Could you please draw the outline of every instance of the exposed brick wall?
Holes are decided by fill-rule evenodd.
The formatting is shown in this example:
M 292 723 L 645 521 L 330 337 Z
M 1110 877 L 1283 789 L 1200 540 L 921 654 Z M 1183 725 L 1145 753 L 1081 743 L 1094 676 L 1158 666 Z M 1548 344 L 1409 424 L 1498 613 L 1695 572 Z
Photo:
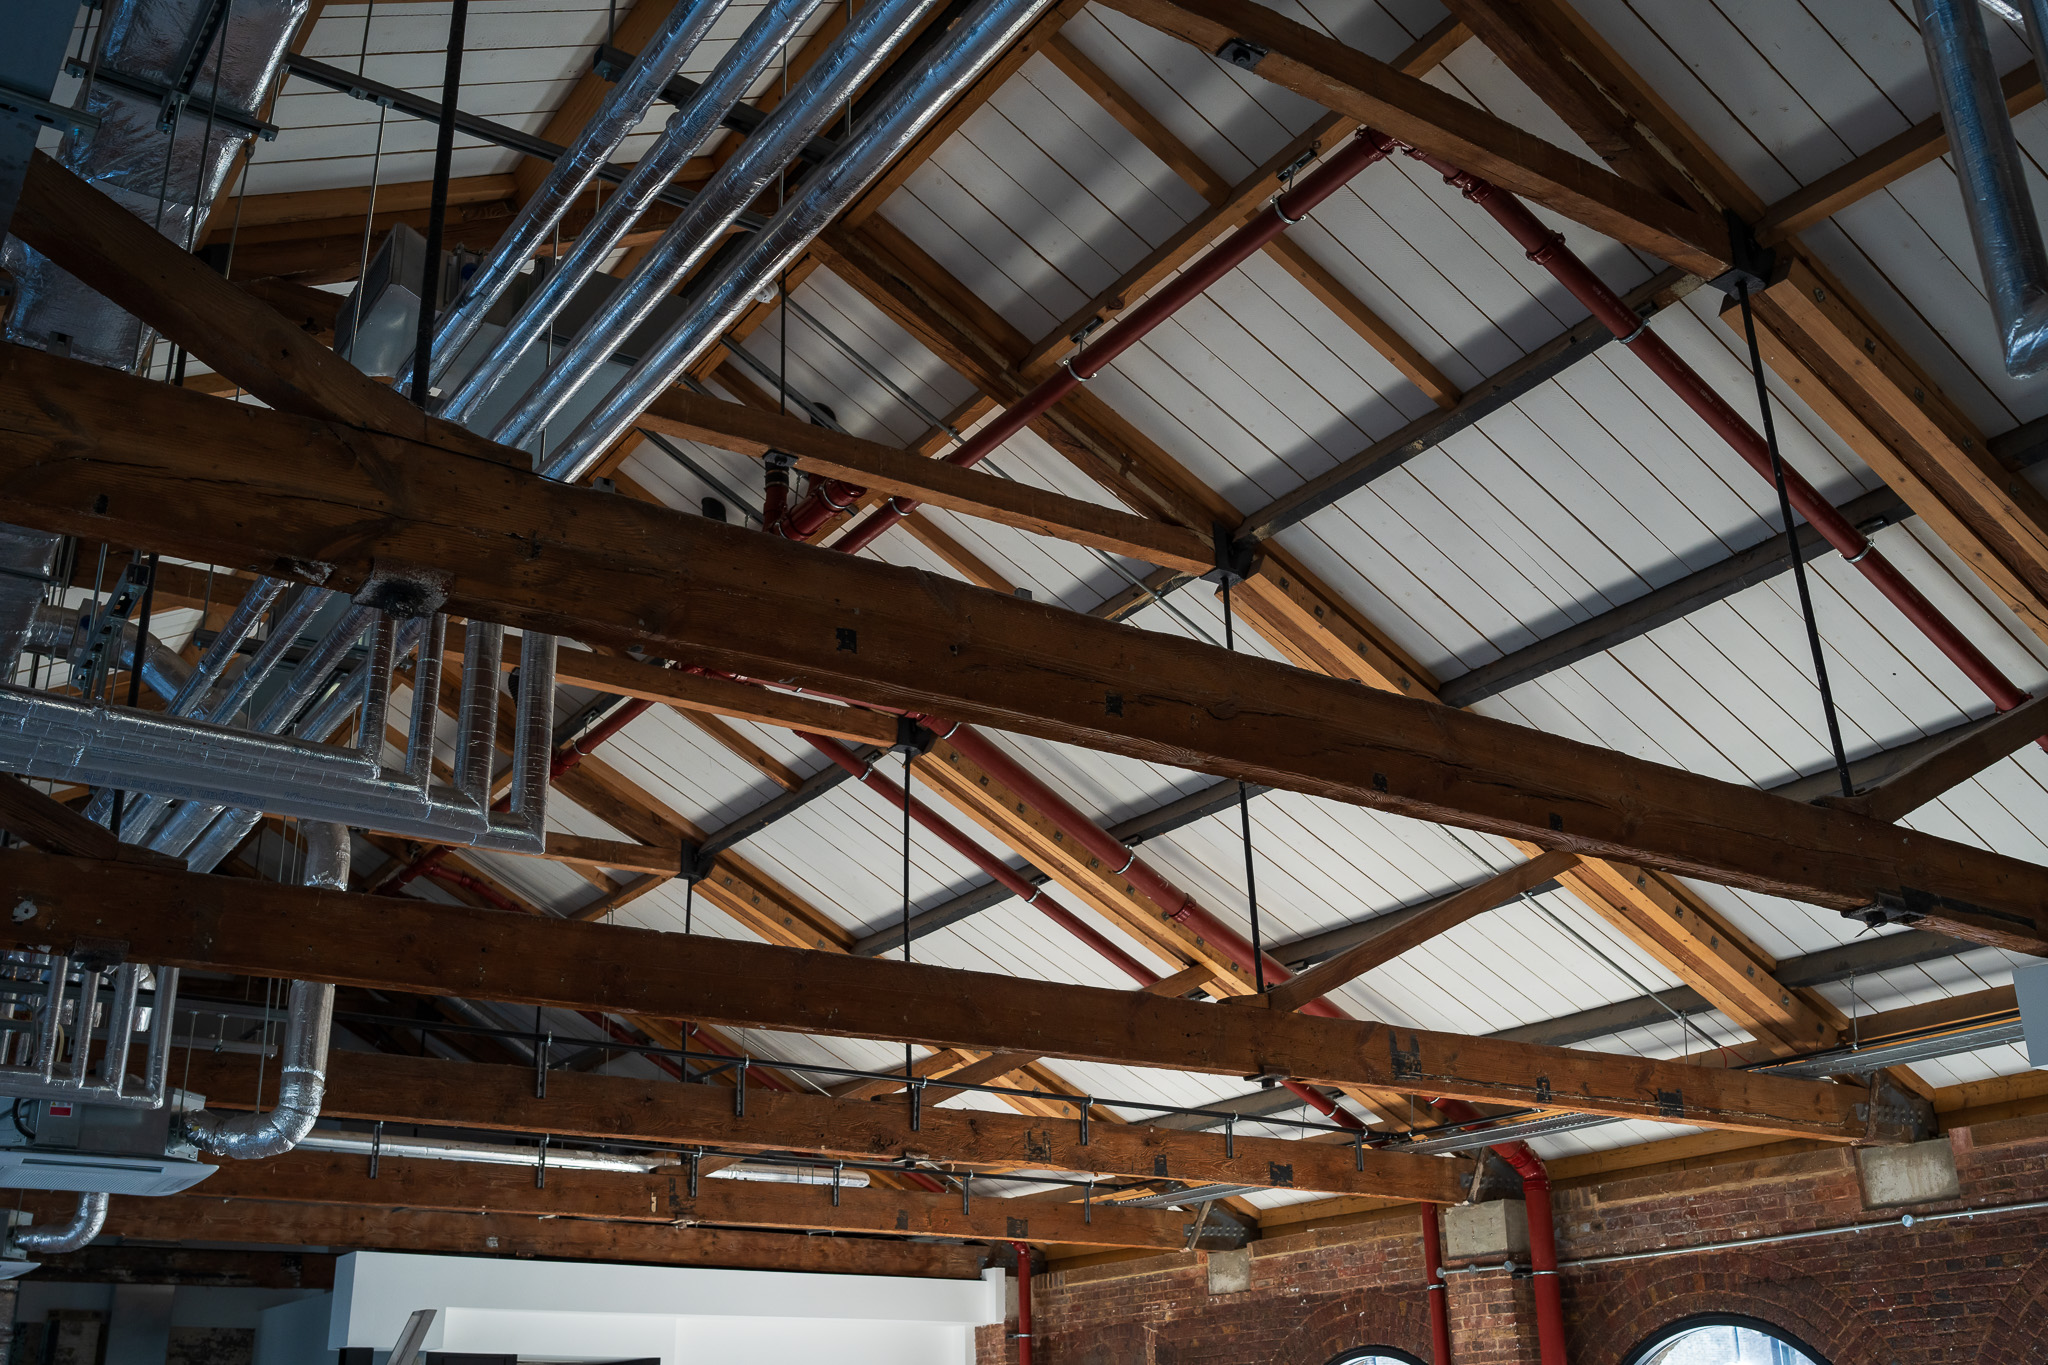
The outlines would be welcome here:
M 1700 1313 L 1741 1313 L 1777 1324 L 1837 1365 L 2004 1365 L 2048 1361 L 2048 1211 L 1882 1227 L 1854 1234 L 1597 1266 L 1571 1267 L 1571 1260 L 1872 1221 L 1902 1212 L 1865 1209 L 1854 1154 L 1833 1149 L 1592 1184 L 1558 1192 L 1556 1203 L 1571 1365 L 1613 1365 L 1633 1346 L 1676 1320 Z M 1322 1365 L 1346 1350 L 1380 1344 L 1430 1358 L 1429 1335 L 1414 1214 L 1256 1242 L 1250 1292 L 1211 1296 L 1202 1255 L 1174 1255 L 1035 1276 L 1034 1365 Z M 1962 1199 L 1904 1210 L 1918 1217 L 1947 1210 L 2048 1199 L 2048 1121 L 2021 1120 L 1954 1134 Z M 1530 1283 L 1492 1269 L 1448 1277 L 1455 1365 L 1524 1365 L 1537 1357 Z M 1008 1365 L 1015 1345 L 992 1327 L 981 1338 L 982 1365 Z

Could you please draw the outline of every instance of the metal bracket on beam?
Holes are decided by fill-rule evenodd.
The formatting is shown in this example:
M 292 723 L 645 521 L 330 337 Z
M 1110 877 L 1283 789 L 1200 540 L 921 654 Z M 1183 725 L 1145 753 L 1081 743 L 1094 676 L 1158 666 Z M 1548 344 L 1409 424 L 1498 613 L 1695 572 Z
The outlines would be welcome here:
M 1740 284 L 1747 283 L 1752 293 L 1761 292 L 1772 284 L 1781 263 L 1776 253 L 1759 242 L 1751 225 L 1731 210 L 1723 212 L 1729 233 L 1732 262 L 1730 269 L 1708 283 L 1730 297 L 1737 295 Z
M 1270 53 L 1270 49 L 1242 38 L 1234 37 L 1225 41 L 1214 54 L 1224 62 L 1248 71 L 1255 70 L 1260 61 Z
M 100 126 L 100 116 L 79 110 L 75 110 L 0 82 L 0 111 L 23 116 L 45 126 L 83 131 L 90 131 Z
M 1231 529 L 1217 522 L 1212 527 L 1213 558 L 1216 567 L 1202 577 L 1206 580 L 1220 585 L 1241 583 L 1253 573 L 1257 563 L 1258 549 L 1255 543 L 1234 540 Z
M 107 86 L 160 104 L 175 100 L 184 108 L 212 120 L 216 125 L 236 129 L 267 141 L 275 141 L 279 131 L 276 125 L 258 119 L 229 105 L 216 102 L 196 94 L 180 95 L 170 87 L 157 82 L 125 74 L 111 67 L 103 66 L 93 75 L 94 84 Z M 87 73 L 87 65 L 72 58 L 65 63 L 66 74 L 82 77 Z
M 898 716 L 896 720 L 897 734 L 890 751 L 912 755 L 921 755 L 929 752 L 938 737 L 936 732 L 906 716 Z

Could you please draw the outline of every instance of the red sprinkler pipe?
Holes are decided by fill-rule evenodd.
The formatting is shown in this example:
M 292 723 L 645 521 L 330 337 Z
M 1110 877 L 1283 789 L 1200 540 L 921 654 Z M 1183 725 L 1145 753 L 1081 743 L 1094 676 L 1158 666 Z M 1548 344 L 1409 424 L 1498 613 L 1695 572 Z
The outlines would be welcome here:
M 1759 433 L 1570 250 L 1561 234 L 1546 229 L 1516 196 L 1435 156 L 1411 149 L 1408 154 L 1431 166 L 1505 228 L 1527 252 L 1529 259 L 1545 268 L 1765 479 L 1775 479 L 1768 446 Z M 1875 546 L 1802 476 L 1787 467 L 1786 486 L 1792 505 L 1849 563 L 1855 567 L 2004 712 L 2029 699 L 1898 571 Z
M 1192 897 L 1143 861 L 1138 854 L 1085 816 L 982 735 L 963 725 L 951 733 L 950 742 L 962 753 L 1047 816 L 1116 875 L 1121 876 L 1158 905 L 1169 919 L 1182 924 L 1244 964 L 1253 961 L 1253 946 L 1211 914 Z M 1320 999 L 1304 1007 L 1301 1012 L 1336 1018 L 1348 1017 L 1334 1005 Z M 1265 955 L 1267 981 L 1278 985 L 1293 974 L 1269 955 Z
M 1043 888 L 1030 883 L 946 821 L 922 801 L 911 798 L 911 815 L 917 822 L 1029 905 L 1033 905 L 1142 986 L 1162 979 L 1064 907 L 1045 897 Z M 878 772 L 838 742 L 828 737 L 797 731 L 804 740 L 900 810 L 905 799 L 902 786 Z
M 1521 1176 L 1531 1245 L 1530 1253 L 1541 1365 L 1566 1365 L 1566 1348 L 1550 1182 L 1543 1163 L 1524 1141 L 1496 1143 L 1490 1149 L 1502 1158 Z M 1438 1097 L 1431 1102 L 1455 1122 L 1468 1123 L 1483 1118 L 1477 1109 L 1462 1100 Z
M 1017 1263 L 1018 1315 L 1018 1330 L 1016 1334 L 1018 1349 L 1018 1365 L 1031 1365 L 1032 1356 L 1031 1311 L 1031 1251 L 1028 1243 L 1012 1242 Z
M 1442 1269 L 1441 1236 L 1436 1205 L 1424 1203 L 1419 1206 L 1424 1264 L 1425 1286 L 1432 1341 L 1432 1365 L 1451 1365 L 1451 1344 L 1447 1298 L 1447 1288 Z
M 1398 146 L 1382 134 L 1366 129 L 1272 203 L 1272 212 L 1259 214 L 1124 316 L 1101 340 L 1086 345 L 1063 361 L 1061 369 L 1004 410 L 945 458 L 961 468 L 974 466 L 1113 361 L 1121 353 L 1278 236 L 1359 173 Z M 850 508 L 866 490 L 835 479 L 818 484 L 772 528 L 789 539 L 807 540 L 835 515 Z M 833 546 L 849 553 L 860 551 L 919 505 L 913 500 L 893 498 L 847 531 Z

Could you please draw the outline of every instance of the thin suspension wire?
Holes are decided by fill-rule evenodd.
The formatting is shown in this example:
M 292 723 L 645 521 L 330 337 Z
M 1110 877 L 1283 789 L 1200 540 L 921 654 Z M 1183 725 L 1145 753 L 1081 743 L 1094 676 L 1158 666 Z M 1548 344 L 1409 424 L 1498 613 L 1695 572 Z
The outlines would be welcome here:
M 912 753 L 907 746 L 903 754 L 902 853 L 901 953 L 904 963 L 912 962 L 911 895 L 911 881 Z M 911 1044 L 905 1043 L 904 1062 L 906 1084 L 915 1079 Z
M 1267 990 L 1260 918 L 1255 879 L 1255 862 L 1247 785 L 1239 779 L 1237 790 L 1246 878 L 1246 887 L 1256 992 L 1263 995 Z M 1222 602 L 1226 650 L 1234 652 L 1234 622 L 1231 591 L 1231 576 L 1225 573 L 1222 585 Z
M 378 104 L 378 122 L 359 259 L 358 284 L 352 294 L 351 347 L 360 334 L 361 314 L 374 221 L 376 199 L 381 170 L 381 159 L 389 107 L 380 100 Z M 366 9 L 358 72 L 359 77 L 366 74 L 367 53 L 376 0 L 370 0 Z
M 933 412 L 796 301 L 787 298 L 784 307 L 876 383 L 881 385 L 929 426 L 945 433 L 954 444 L 964 444 L 967 439 L 955 425 Z M 1169 613 L 1199 639 L 1212 645 L 1218 643 L 1199 623 L 1133 573 L 1113 555 L 1092 547 L 1082 547 L 1139 593 Z M 727 351 L 756 372 L 766 369 L 740 345 L 737 338 L 727 335 Z M 993 459 L 983 459 L 978 466 L 1012 483 L 1019 481 Z M 806 406 L 799 395 L 799 406 Z
M 1738 280 L 1738 295 L 1784 531 L 1837 773 L 1843 797 L 1853 796 L 1854 789 L 1827 670 L 1803 556 L 1801 552 L 1752 313 L 1747 279 Z

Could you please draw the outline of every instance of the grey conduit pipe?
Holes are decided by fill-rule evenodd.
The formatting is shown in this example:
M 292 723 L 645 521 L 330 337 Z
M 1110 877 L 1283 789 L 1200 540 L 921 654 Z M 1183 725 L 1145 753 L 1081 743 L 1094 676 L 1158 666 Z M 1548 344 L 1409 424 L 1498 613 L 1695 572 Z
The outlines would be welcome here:
M 559 159 L 494 247 L 467 280 L 455 304 L 436 324 L 429 368 L 430 385 L 441 381 L 483 324 L 486 314 L 530 261 L 577 198 L 587 192 L 626 137 L 641 123 L 665 86 L 727 10 L 730 0 L 698 0 L 675 4 L 655 34 L 609 92 L 599 110 Z M 396 384 L 401 393 L 411 390 L 411 362 Z
M 193 1143 L 203 1152 L 240 1159 L 264 1158 L 289 1152 L 313 1127 L 322 1105 L 335 990 L 332 984 L 294 980 L 290 988 L 277 1104 L 270 1110 L 230 1116 L 204 1110 L 185 1119 L 186 1130 Z M 344 825 L 314 822 L 303 827 L 308 839 L 303 885 L 332 890 L 347 891 L 350 865 L 350 833 Z
M 660 137 L 603 205 L 571 249 L 529 297 L 481 359 L 436 409 L 445 419 L 467 424 L 513 366 L 542 336 L 572 298 L 595 274 L 626 234 L 697 151 L 823 0 L 770 0 L 690 101 L 669 118 Z M 436 355 L 452 365 L 456 353 L 437 342 Z
M 728 331 L 751 300 L 787 269 L 818 234 L 977 77 L 991 59 L 1021 36 L 1050 0 L 979 0 L 951 29 L 913 73 L 895 86 L 775 215 L 716 275 L 693 293 L 688 313 L 630 371 L 542 464 L 545 476 L 571 482 L 585 474 L 632 426 L 651 399 L 677 381 L 689 365 Z
M 101 1233 L 107 1214 L 109 1197 L 106 1193 L 84 1193 L 79 1196 L 74 1214 L 67 1222 L 18 1230 L 9 1235 L 12 1245 L 28 1252 L 43 1254 L 62 1254 L 82 1249 Z
M 1968 219 L 1997 328 L 2007 373 L 2016 378 L 2030 378 L 2048 367 L 2048 253 L 2028 187 L 1978 0 L 1916 0 L 1916 10 Z M 2025 0 L 2023 7 L 2037 65 L 2048 80 L 2048 0 Z
M 635 273 L 588 320 L 549 371 L 528 390 L 489 434 L 498 443 L 517 447 L 538 434 L 599 371 L 604 361 L 679 287 L 716 246 L 725 230 L 768 188 L 838 109 L 842 99 L 871 75 L 937 0 L 873 0 L 800 80 L 769 117 L 710 180 L 654 246 Z M 827 179 L 823 167 L 811 179 Z M 808 197 L 800 190 L 795 203 Z

